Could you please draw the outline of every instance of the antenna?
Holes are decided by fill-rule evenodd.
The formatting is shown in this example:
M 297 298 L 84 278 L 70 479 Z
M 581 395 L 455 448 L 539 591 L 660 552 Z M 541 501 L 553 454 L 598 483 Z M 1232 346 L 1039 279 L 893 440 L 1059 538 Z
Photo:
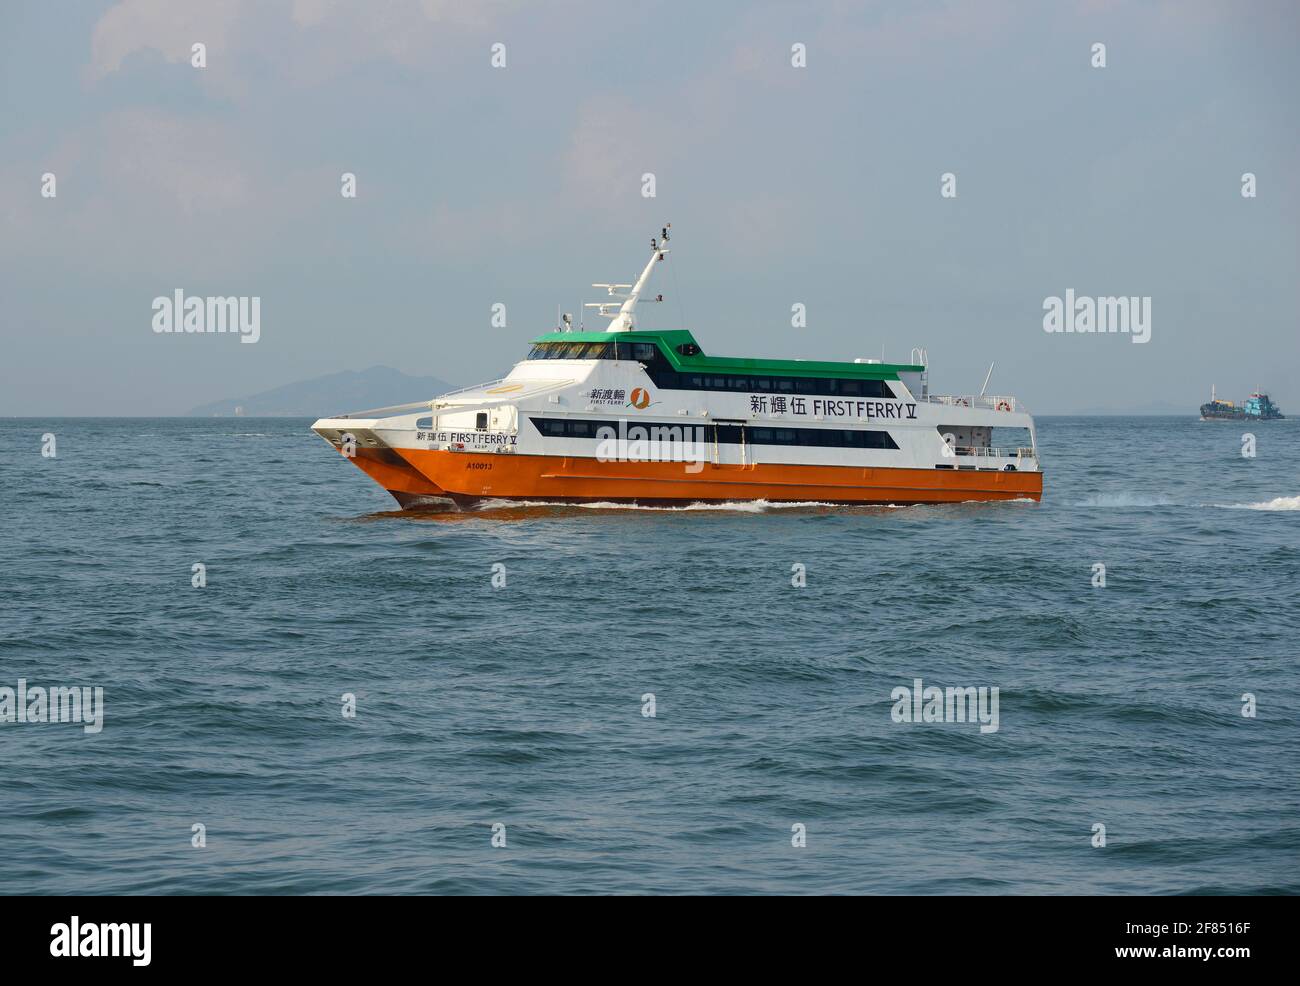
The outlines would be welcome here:
M 613 332 L 630 331 L 635 328 L 634 315 L 636 306 L 652 272 L 655 263 L 662 261 L 669 251 L 665 245 L 670 237 L 671 224 L 667 223 L 661 229 L 661 237 L 651 239 L 651 255 L 645 267 L 634 284 L 594 283 L 592 287 L 605 289 L 609 297 L 617 300 L 592 303 L 585 303 L 583 307 L 595 309 L 602 316 L 612 319 L 607 331 Z M 661 302 L 664 298 L 661 294 L 647 301 Z
M 980 392 L 979 396 L 982 397 L 984 396 L 995 365 L 995 361 L 991 363 L 991 364 Z

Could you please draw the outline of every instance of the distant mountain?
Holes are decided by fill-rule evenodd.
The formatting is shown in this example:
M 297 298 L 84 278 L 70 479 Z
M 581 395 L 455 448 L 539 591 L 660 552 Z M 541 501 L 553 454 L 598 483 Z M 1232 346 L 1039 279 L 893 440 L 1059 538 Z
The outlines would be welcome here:
M 390 367 L 375 366 L 361 371 L 347 370 L 279 387 L 243 398 L 223 400 L 195 407 L 188 414 L 192 416 L 277 416 L 320 417 L 334 414 L 427 400 L 454 389 L 452 385 L 436 378 L 411 376 Z
M 1141 405 L 1121 406 L 1097 406 L 1087 407 L 1065 413 L 1077 416 L 1100 416 L 1109 415 L 1132 416 L 1199 416 L 1199 404 L 1181 405 L 1170 402 L 1150 402 Z

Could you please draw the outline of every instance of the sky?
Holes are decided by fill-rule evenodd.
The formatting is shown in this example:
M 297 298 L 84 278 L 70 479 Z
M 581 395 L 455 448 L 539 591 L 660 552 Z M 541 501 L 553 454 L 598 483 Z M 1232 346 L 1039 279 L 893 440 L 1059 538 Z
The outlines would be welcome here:
M 464 385 L 501 376 L 565 312 L 600 298 L 590 283 L 633 280 L 649 256 L 649 238 L 671 221 L 673 251 L 650 285 L 666 302 L 640 310 L 639 328 L 690 328 L 707 354 L 777 358 L 906 360 L 913 346 L 927 347 L 933 392 L 975 393 L 995 360 L 989 392 L 1016 395 L 1036 414 L 1197 408 L 1215 384 L 1222 398 L 1266 388 L 1285 410 L 1300 414 L 1300 98 L 1300 4 L 1256 2 L 637 2 L 154 0 L 64 4 L 6 0 L 0 14 L 0 416 L 163 415 L 344 369 L 382 364 Z M 1151 298 L 1151 337 L 1044 332 L 1044 301 L 1065 294 Z M 260 337 L 154 332 L 154 298 L 184 295 L 260 298 Z M 356 197 L 341 195 L 343 173 L 356 175 Z M 1242 196 L 1244 173 L 1255 175 L 1254 197 Z M 204 45 L 206 66 L 192 65 L 194 43 Z M 792 325 L 792 306 L 804 305 L 806 324 Z

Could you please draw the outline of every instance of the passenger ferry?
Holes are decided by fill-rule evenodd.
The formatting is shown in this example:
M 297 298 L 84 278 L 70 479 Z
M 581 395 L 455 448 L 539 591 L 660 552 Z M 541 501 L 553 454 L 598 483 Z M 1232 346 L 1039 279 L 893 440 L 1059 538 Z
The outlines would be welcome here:
M 557 330 L 540 336 L 506 377 L 419 403 L 319 419 L 312 429 L 392 494 L 404 509 L 447 500 L 466 507 L 486 500 L 679 504 L 753 501 L 896 505 L 1041 498 L 1042 482 L 1033 419 L 1013 396 L 930 394 L 925 350 L 914 349 L 906 365 L 868 359 L 840 362 L 735 358 L 707 355 L 690 331 L 637 329 L 636 305 L 663 298 L 642 298 L 655 266 L 669 254 L 670 226 L 651 242 L 650 258 L 634 284 L 595 284 L 611 299 L 586 306 L 611 322 L 604 331 L 575 330 L 566 314 Z

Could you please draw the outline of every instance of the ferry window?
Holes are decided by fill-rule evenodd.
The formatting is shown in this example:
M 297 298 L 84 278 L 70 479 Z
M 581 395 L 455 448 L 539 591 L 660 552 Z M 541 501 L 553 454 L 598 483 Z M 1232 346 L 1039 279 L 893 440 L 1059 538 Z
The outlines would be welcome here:
M 713 424 L 708 432 L 711 436 L 713 440 L 720 444 L 739 444 L 739 436 L 740 426 Z
M 418 418 L 414 426 L 418 429 L 432 429 L 432 416 Z
M 481 431 L 486 431 L 488 427 L 488 412 L 478 412 L 476 415 L 476 420 L 475 429 Z
M 895 394 L 888 384 L 881 380 L 803 377 L 687 372 L 679 372 L 672 370 L 663 354 L 656 351 L 653 359 L 646 360 L 643 355 L 635 358 L 646 364 L 646 371 L 657 386 L 663 389 L 773 393 L 792 395 L 823 395 L 867 398 L 871 397 L 895 399 Z M 633 346 L 640 354 L 648 344 L 614 342 L 611 347 L 625 356 Z
M 652 343 L 632 343 L 632 358 L 639 361 L 653 361 L 659 353 L 656 345 Z
M 894 449 L 899 448 L 887 432 L 850 429 L 793 429 L 749 428 L 746 432 L 747 442 L 758 445 L 787 445 L 812 447 Z
M 708 429 L 710 440 L 723 444 L 777 445 L 840 448 L 861 448 L 895 450 L 899 448 L 887 431 L 857 429 L 752 427 L 739 425 L 713 424 Z M 543 436 L 595 439 L 602 427 L 617 430 L 618 422 L 607 420 L 576 420 L 529 418 Z

